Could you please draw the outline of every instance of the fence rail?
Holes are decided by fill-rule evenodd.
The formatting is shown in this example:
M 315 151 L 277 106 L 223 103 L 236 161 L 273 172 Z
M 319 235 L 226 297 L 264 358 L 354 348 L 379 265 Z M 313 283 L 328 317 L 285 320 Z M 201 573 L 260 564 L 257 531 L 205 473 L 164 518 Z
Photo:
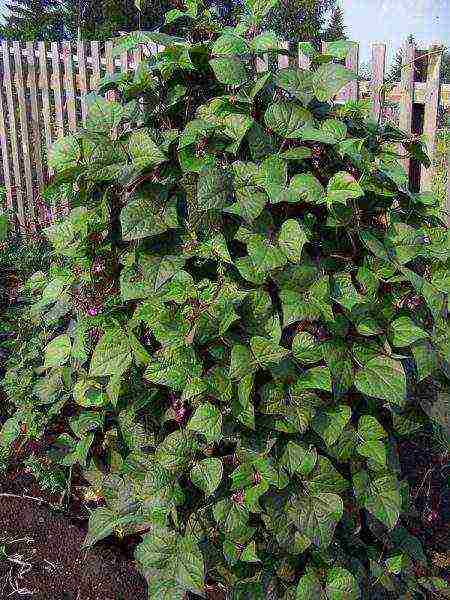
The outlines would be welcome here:
M 153 45 L 145 45 L 131 52 L 123 52 L 119 57 L 113 57 L 113 42 L 65 42 L 59 43 L 31 42 L 25 43 L 2 41 L 0 52 L 0 141 L 2 181 L 6 189 L 6 206 L 15 214 L 22 229 L 34 229 L 39 221 L 40 201 L 42 189 L 51 174 L 47 165 L 47 156 L 54 141 L 69 132 L 74 132 L 86 122 L 87 94 L 95 90 L 102 76 L 122 71 L 134 71 L 144 59 L 159 49 Z M 432 155 L 435 147 L 439 109 L 450 106 L 450 85 L 440 84 L 441 55 L 435 46 L 420 53 L 413 44 L 406 44 L 403 51 L 404 61 L 401 81 L 395 84 L 385 99 L 398 105 L 400 126 L 407 132 L 426 135 L 428 150 Z M 375 44 L 372 49 L 372 81 L 355 81 L 348 84 L 339 95 L 338 100 L 372 98 L 374 116 L 379 117 L 383 107 L 382 92 L 386 76 L 386 44 Z M 411 184 L 425 190 L 431 187 L 433 174 L 432 169 L 422 169 L 421 173 L 414 175 L 412 167 L 405 158 L 405 167 L 410 173 Z M 300 52 L 291 52 L 289 56 L 281 54 L 278 59 L 279 68 L 297 65 L 302 68 L 309 68 L 309 59 Z M 359 44 L 355 44 L 346 59 L 347 67 L 358 73 L 359 67 Z M 259 72 L 270 67 L 267 58 L 260 58 L 255 66 Z M 450 177 L 449 173 L 447 208 L 450 213 Z M 420 58 L 421 69 L 414 68 L 414 63 Z

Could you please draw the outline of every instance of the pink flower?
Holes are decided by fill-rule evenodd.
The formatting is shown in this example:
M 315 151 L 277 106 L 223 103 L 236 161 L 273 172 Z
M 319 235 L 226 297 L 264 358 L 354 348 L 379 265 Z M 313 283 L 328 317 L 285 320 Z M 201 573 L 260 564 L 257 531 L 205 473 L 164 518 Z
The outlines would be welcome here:
M 244 490 L 241 489 L 241 490 L 236 491 L 232 496 L 231 498 L 233 502 L 237 504 L 242 505 L 244 504 L 245 497 L 244 496 Z
M 98 315 L 101 311 L 101 308 L 93 306 L 89 308 L 87 312 L 88 315 L 94 317 Z

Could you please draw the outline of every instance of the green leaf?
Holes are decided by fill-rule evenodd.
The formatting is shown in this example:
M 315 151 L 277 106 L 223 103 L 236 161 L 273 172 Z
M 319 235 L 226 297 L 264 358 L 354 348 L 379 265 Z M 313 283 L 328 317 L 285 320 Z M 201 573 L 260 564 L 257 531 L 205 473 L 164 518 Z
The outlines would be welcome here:
M 296 593 L 295 600 L 324 600 L 324 591 L 318 578 L 312 573 L 307 573 L 301 577 L 299 581 L 296 589 Z
M 86 128 L 91 131 L 101 133 L 108 133 L 119 125 L 124 115 L 124 110 L 121 104 L 106 99 L 101 96 L 94 94 L 87 95 L 88 113 L 86 124 Z
M 339 172 L 330 179 L 327 188 L 327 202 L 330 204 L 337 203 L 341 203 L 345 204 L 349 198 L 357 198 L 363 195 L 364 193 L 361 187 L 354 177 L 348 173 L 344 172 Z
M 346 405 L 340 405 L 335 408 L 330 409 L 326 411 L 320 412 L 316 415 L 312 423 L 312 427 L 322 438 L 328 446 L 332 446 L 339 438 L 348 422 L 351 420 L 351 408 Z
M 304 476 L 309 474 L 313 469 L 317 460 L 317 450 L 312 446 L 307 447 L 307 446 L 296 444 L 295 442 L 289 441 L 287 444 L 280 463 L 291 475 L 297 473 Z
M 308 370 L 299 377 L 298 382 L 298 389 L 306 390 L 313 389 L 317 389 L 331 392 L 332 390 L 331 374 L 328 367 L 319 366 Z
M 298 221 L 293 219 L 289 219 L 283 223 L 278 239 L 280 248 L 283 250 L 289 261 L 295 263 L 300 262 L 303 250 L 303 247 L 308 240 L 306 233 Z
M 273 340 L 258 336 L 251 338 L 250 345 L 256 364 L 261 368 L 266 368 L 272 365 L 276 365 L 280 362 L 289 354 L 290 351 L 280 346 L 275 342 Z
M 230 369 L 229 374 L 231 379 L 240 380 L 245 376 L 253 374 L 256 369 L 253 356 L 250 350 L 247 346 L 237 344 L 233 346 L 231 353 Z
M 198 445 L 193 435 L 189 432 L 181 430 L 177 430 L 167 436 L 157 448 L 155 455 L 156 460 L 166 469 L 178 471 L 185 468 L 191 461 L 198 448 Z
M 325 189 L 317 178 L 313 175 L 305 173 L 293 177 L 290 183 L 289 189 L 291 202 L 299 202 L 301 201 L 306 202 L 319 203 L 323 202 L 325 195 Z
M 406 397 L 406 376 L 402 364 L 388 357 L 378 356 L 368 361 L 361 370 L 357 372 L 355 380 L 356 387 L 360 392 L 369 396 L 381 399 L 403 407 Z
M 296 147 L 298 148 L 293 148 L 282 152 L 279 156 L 284 160 L 301 161 L 312 156 L 312 153 L 310 149 L 306 147 Z
M 252 540 L 245 548 L 240 556 L 240 560 L 244 562 L 251 563 L 255 563 L 260 562 L 260 560 L 257 555 L 256 547 L 256 543 Z
M 309 70 L 290 68 L 278 70 L 275 80 L 276 85 L 277 85 L 291 94 L 306 106 L 310 103 L 314 96 L 313 85 L 313 73 Z
M 222 431 L 222 416 L 220 410 L 208 402 L 199 406 L 195 411 L 188 423 L 188 429 L 202 434 L 207 438 L 208 442 L 212 442 L 220 440 Z
M 233 153 L 237 152 L 243 139 L 253 124 L 253 118 L 246 115 L 238 114 L 231 114 L 233 115 L 228 115 L 222 120 L 225 127 L 224 133 L 235 142 L 226 149 Z
M 405 317 L 400 317 L 391 323 L 389 327 L 390 340 L 393 345 L 401 348 L 409 346 L 415 342 L 425 339 L 430 336 L 424 330 L 419 327 L 408 317 L 404 316 Z
M 122 210 L 120 217 L 122 229 L 122 239 L 126 241 L 138 240 L 150 236 L 159 235 L 170 229 L 178 227 L 177 204 L 175 198 L 168 200 L 165 194 L 157 192 L 153 194 L 142 193 L 128 203 Z
M 46 347 L 45 352 L 45 357 L 44 366 L 45 368 L 61 366 L 66 363 L 70 356 L 72 344 L 70 338 L 67 334 L 63 334 L 54 338 Z
M 303 107 L 299 106 L 292 102 L 277 102 L 270 105 L 265 112 L 264 119 L 267 127 L 282 137 L 288 139 L 301 138 L 301 129 L 306 125 L 312 123 L 313 118 L 311 113 Z
M 89 519 L 89 527 L 87 536 L 82 547 L 87 548 L 93 546 L 99 541 L 107 537 L 113 533 L 115 528 L 122 528 L 128 525 L 142 523 L 144 520 L 143 516 L 136 513 L 121 516 L 114 513 L 113 511 L 106 507 L 101 507 L 92 512 Z
M 366 499 L 364 504 L 365 508 L 384 524 L 389 529 L 393 529 L 397 524 L 400 514 L 402 502 L 401 495 L 399 489 L 398 483 L 391 475 L 386 475 L 372 481 L 370 483 Z
M 166 156 L 158 146 L 156 142 L 152 136 L 150 131 L 145 129 L 141 129 L 136 131 L 133 131 L 129 139 L 129 145 L 128 149 L 134 166 L 138 169 L 146 169 L 151 167 L 155 167 L 167 160 Z
M 171 579 L 187 591 L 203 594 L 205 573 L 203 557 L 196 541 L 193 536 L 182 536 L 173 531 L 162 528 L 154 527 L 151 532 L 144 536 L 140 545 L 136 548 L 135 555 L 137 561 L 144 571 L 150 572 L 156 569 L 165 580 Z
M 226 204 L 229 191 L 229 182 L 222 170 L 214 166 L 208 166 L 201 173 L 198 182 L 197 193 L 198 201 L 198 205 L 201 210 L 216 209 L 222 209 Z
M 212 495 L 221 482 L 223 474 L 223 465 L 221 460 L 217 458 L 207 458 L 197 463 L 192 469 L 190 473 L 190 478 L 193 484 L 202 490 L 206 496 Z
M 330 63 L 319 65 L 319 68 L 313 73 L 313 87 L 316 98 L 320 101 L 326 102 L 334 98 L 346 84 L 357 79 L 357 75 L 340 64 Z
M 179 585 L 175 580 L 169 579 L 155 579 L 152 577 L 148 583 L 148 600 L 184 600 L 186 596 L 184 586 Z
M 328 600 L 357 600 L 360 596 L 360 590 L 355 577 L 349 571 L 342 567 L 334 567 L 327 573 L 326 586 L 326 594 Z
M 244 62 L 235 56 L 225 56 L 212 59 L 209 62 L 213 70 L 217 80 L 221 83 L 227 85 L 233 85 L 237 86 L 241 85 L 247 81 L 248 77 L 247 71 Z
M 254 236 L 249 241 L 247 245 L 248 253 L 254 267 L 257 273 L 266 273 L 286 265 L 287 259 L 284 253 L 281 249 L 274 245 L 268 240 L 260 236 Z
M 355 48 L 356 44 L 355 42 L 350 41 L 342 39 L 342 40 L 331 41 L 326 44 L 325 54 L 341 60 L 345 59 L 351 49 Z
M 323 493 L 312 496 L 298 496 L 290 501 L 287 509 L 289 518 L 297 528 L 300 533 L 305 536 L 315 545 L 321 547 L 326 547 L 331 544 L 336 526 L 343 515 L 343 501 L 339 495 L 328 493 Z
M 101 377 L 125 372 L 132 363 L 132 350 L 129 339 L 122 329 L 116 328 L 107 331 L 102 337 L 95 348 L 92 357 L 90 365 L 90 376 L 94 377 L 98 376 Z
M 212 54 L 216 56 L 241 55 L 246 54 L 249 50 L 247 42 L 245 39 L 235 34 L 229 33 L 225 33 L 218 37 L 212 48 Z
M 279 0 L 245 0 L 245 5 L 252 15 L 258 19 L 261 19 L 277 5 Z
M 295 337 L 292 343 L 292 351 L 295 358 L 299 361 L 306 364 L 313 364 L 319 362 L 323 359 L 323 349 L 322 344 L 315 339 L 312 335 L 306 332 L 300 332 Z

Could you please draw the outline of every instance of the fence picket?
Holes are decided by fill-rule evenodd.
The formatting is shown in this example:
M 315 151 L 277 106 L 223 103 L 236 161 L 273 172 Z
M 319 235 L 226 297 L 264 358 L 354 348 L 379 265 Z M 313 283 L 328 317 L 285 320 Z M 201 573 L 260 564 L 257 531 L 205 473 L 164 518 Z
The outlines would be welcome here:
M 278 57 L 278 65 L 279 69 L 289 68 L 290 64 L 289 55 L 279 54 Z M 281 48 L 282 49 L 289 50 L 289 42 L 282 42 L 280 46 Z
M 18 128 L 16 108 L 12 80 L 11 67 L 10 44 L 6 41 L 2 41 L 3 73 L 3 82 L 5 87 L 8 111 L 10 136 L 14 177 L 14 189 L 16 197 L 17 207 L 17 216 L 20 228 L 23 232 L 25 226 L 24 215 L 24 194 L 20 164 L 19 147 Z
M 77 44 L 78 70 L 78 83 L 77 87 L 80 92 L 81 114 L 81 118 L 84 127 L 86 125 L 87 113 L 87 101 L 86 97 L 88 92 L 88 83 L 86 63 L 85 43 L 82 41 L 78 41 Z
M 76 104 L 75 95 L 74 74 L 72 54 L 72 46 L 71 42 L 64 42 L 62 45 L 64 72 L 65 105 L 67 113 L 69 132 L 75 132 L 78 126 L 77 119 Z
M 436 134 L 438 123 L 438 118 L 440 99 L 440 82 L 442 59 L 442 49 L 436 46 L 432 46 L 429 51 L 427 74 L 427 88 L 424 115 L 423 133 L 425 137 L 429 156 L 432 158 L 434 154 L 436 142 Z M 433 173 L 433 164 L 429 169 L 425 169 L 422 165 L 421 176 L 421 190 L 428 190 L 432 187 Z
M 49 156 L 51 151 L 52 143 L 51 115 L 48 72 L 47 61 L 47 48 L 45 42 L 38 42 L 39 64 L 39 85 L 41 92 L 44 133 L 47 151 L 47 156 Z M 48 169 L 49 176 L 53 174 L 52 170 Z
M 60 59 L 59 43 L 53 41 L 51 45 L 52 55 L 52 86 L 54 98 L 56 119 L 56 137 L 59 138 L 63 137 L 65 132 L 64 121 L 63 96 Z
M 14 63 L 15 73 L 15 81 L 18 103 L 21 145 L 21 150 L 24 169 L 25 183 L 25 187 L 27 196 L 28 214 L 24 216 L 26 226 L 34 227 L 34 201 L 33 176 L 31 164 L 30 151 L 31 147 L 29 133 L 28 124 L 27 105 L 25 95 L 25 83 L 23 73 L 22 58 L 22 54 L 20 42 L 13 42 Z
M 386 62 L 386 44 L 374 44 L 372 48 L 372 68 L 371 91 L 371 96 L 373 107 L 373 114 L 376 120 L 380 121 L 385 94 L 382 88 L 383 88 L 385 78 Z
M 311 61 L 310 57 L 309 57 L 301 51 L 300 47 L 299 46 L 298 57 L 298 66 L 299 68 L 309 70 L 311 66 Z
M 26 44 L 27 54 L 28 76 L 28 87 L 30 96 L 31 116 L 31 125 L 33 136 L 33 143 L 32 145 L 34 157 L 34 161 L 36 168 L 37 179 L 41 188 L 44 184 L 44 173 L 42 159 L 40 121 L 39 117 L 38 98 L 36 76 L 35 47 L 34 42 L 29 42 Z
M 97 87 L 101 78 L 101 66 L 100 55 L 99 42 L 93 41 L 91 45 L 92 75 L 90 82 L 90 91 L 94 91 Z
M 107 74 L 111 76 L 115 74 L 115 64 L 113 54 L 114 43 L 110 40 L 105 43 L 106 72 Z M 107 98 L 112 101 L 115 101 L 117 97 L 115 91 L 108 91 L 106 95 Z
M 407 133 L 411 133 L 412 129 L 413 108 L 414 94 L 414 62 L 416 55 L 416 50 L 415 45 L 408 42 L 404 45 L 403 55 L 402 72 L 400 88 L 401 92 L 399 116 L 399 127 Z M 409 175 L 410 167 L 410 159 L 406 157 L 402 161 L 405 170 Z
M 13 196 L 12 182 L 10 168 L 10 161 L 7 134 L 6 108 L 3 97 L 3 89 L 0 87 L 0 138 L 4 179 L 6 191 L 6 205 L 8 210 L 12 211 L 14 207 Z

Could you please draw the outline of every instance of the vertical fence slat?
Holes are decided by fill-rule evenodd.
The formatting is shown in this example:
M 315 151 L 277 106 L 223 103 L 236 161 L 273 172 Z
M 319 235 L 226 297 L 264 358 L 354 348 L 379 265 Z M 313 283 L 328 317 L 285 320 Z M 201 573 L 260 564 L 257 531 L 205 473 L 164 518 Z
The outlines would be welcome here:
M 38 42 L 39 62 L 39 86 L 41 91 L 42 107 L 44 130 L 47 152 L 47 157 L 50 155 L 52 144 L 51 113 L 51 109 L 49 89 L 49 83 L 47 61 L 47 46 L 45 42 Z M 50 168 L 48 169 L 49 175 L 54 174 Z
M 300 48 L 299 47 L 298 54 L 298 64 L 299 68 L 309 70 L 311 66 L 311 59 L 307 55 L 302 52 Z
M 2 41 L 3 67 L 3 79 L 5 87 L 8 110 L 9 125 L 13 166 L 14 176 L 14 189 L 16 197 L 17 207 L 17 216 L 21 230 L 24 226 L 24 191 L 22 187 L 22 177 L 19 156 L 19 146 L 18 129 L 16 109 L 16 103 L 14 97 L 11 70 L 10 44 L 6 41 Z
M 142 61 L 142 48 L 139 46 L 133 50 L 133 67 L 135 71 L 136 71 L 139 65 Z
M 53 41 L 51 45 L 52 53 L 52 86 L 54 97 L 56 119 L 57 137 L 59 138 L 63 137 L 65 132 L 64 123 L 63 97 L 62 86 L 61 67 L 60 60 L 59 43 Z
M 25 82 L 23 74 L 22 57 L 22 51 L 20 42 L 14 41 L 13 44 L 15 75 L 15 81 L 18 103 L 21 143 L 21 149 L 24 168 L 26 195 L 27 194 L 28 215 L 25 218 L 28 226 L 34 227 L 34 202 L 33 175 L 30 154 L 30 141 L 28 125 L 27 104 L 25 92 Z
M 408 42 L 405 44 L 403 52 L 402 73 L 400 87 L 401 93 L 399 111 L 399 127 L 407 133 L 411 133 L 412 129 L 413 104 L 414 100 L 414 75 L 415 71 L 414 64 L 416 53 L 415 45 Z M 406 156 L 402 162 L 407 173 L 409 173 L 410 165 L 410 159 Z
M 446 206 L 445 206 L 447 221 L 447 225 L 450 230 L 450 144 L 447 153 L 447 183 Z M 450 237 L 450 232 L 446 235 Z M 449 239 L 448 237 L 446 238 Z
M 88 82 L 87 75 L 86 60 L 85 43 L 82 41 L 78 41 L 77 44 L 78 70 L 78 83 L 77 87 L 80 92 L 81 112 L 81 116 L 83 125 L 86 125 L 87 113 L 87 101 L 86 96 L 88 92 Z
M 113 55 L 113 51 L 114 45 L 113 41 L 109 40 L 105 44 L 105 48 L 106 70 L 107 74 L 111 76 L 115 74 L 115 61 Z M 106 96 L 108 100 L 115 101 L 116 99 L 116 92 L 112 90 L 108 92 Z
M 93 41 L 91 44 L 91 50 L 92 72 L 92 76 L 90 79 L 90 91 L 94 91 L 98 86 L 101 76 L 101 66 L 100 53 L 99 42 Z
M 279 54 L 278 57 L 278 67 L 281 69 L 288 68 L 289 66 L 289 55 Z M 289 50 L 289 42 L 282 42 L 280 46 L 281 49 Z
M 64 70 L 65 103 L 67 115 L 69 132 L 75 132 L 77 129 L 77 120 L 75 96 L 74 75 L 72 52 L 72 44 L 69 40 L 68 42 L 63 42 L 62 46 L 62 50 Z
M 39 185 L 41 190 L 42 190 L 44 183 L 44 175 L 42 159 L 41 145 L 42 141 L 39 115 L 38 98 L 36 75 L 35 46 L 33 42 L 26 43 L 28 71 L 28 83 L 31 111 L 31 125 L 33 136 L 32 146 L 34 154 L 34 159 L 36 167 L 36 172 Z
M 382 90 L 385 78 L 386 62 L 386 44 L 381 44 L 380 43 L 372 45 L 372 69 L 371 92 L 371 96 L 373 107 L 373 113 L 374 117 L 377 121 L 381 121 L 384 96 L 384 92 Z
M 2 157 L 3 173 L 3 177 L 6 189 L 6 203 L 8 210 L 12 211 L 14 207 L 13 198 L 12 181 L 10 169 L 10 161 L 7 134 L 7 130 L 6 109 L 3 98 L 3 89 L 0 89 L 0 138 Z
M 438 124 L 438 119 L 440 99 L 440 83 L 442 60 L 443 54 L 437 46 L 432 46 L 429 51 L 427 74 L 427 85 L 425 101 L 423 134 L 425 135 L 428 153 L 433 162 L 436 144 L 436 135 Z M 428 190 L 432 187 L 433 175 L 433 164 L 429 169 L 425 169 L 422 165 L 421 176 L 421 190 Z
M 357 79 L 350 82 L 341 90 L 336 99 L 339 101 L 358 100 L 359 94 L 359 84 Z M 352 48 L 348 52 L 345 61 L 346 68 L 358 75 L 359 71 L 359 44 L 355 42 Z

